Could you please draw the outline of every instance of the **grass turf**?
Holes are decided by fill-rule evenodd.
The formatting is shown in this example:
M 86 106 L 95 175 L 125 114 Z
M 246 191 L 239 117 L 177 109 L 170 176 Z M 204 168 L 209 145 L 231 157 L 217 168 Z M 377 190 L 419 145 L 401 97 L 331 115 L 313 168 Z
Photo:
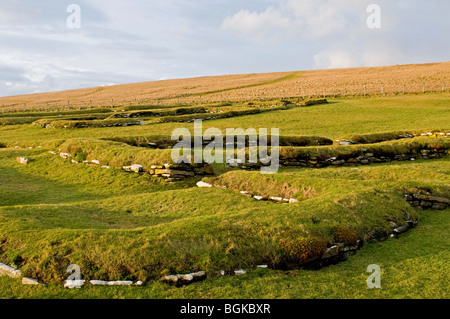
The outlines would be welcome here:
M 448 226 L 448 212 L 416 212 L 402 199 L 405 191 L 425 189 L 442 196 L 449 196 L 449 171 L 448 158 L 433 161 L 395 162 L 352 169 L 348 167 L 331 167 L 319 170 L 287 168 L 261 182 L 260 173 L 225 170 L 219 166 L 220 180 L 240 189 L 280 194 L 284 191 L 302 201 L 298 204 L 284 205 L 254 201 L 228 190 L 194 188 L 196 179 L 172 185 L 145 175 L 130 174 L 116 169 L 107 170 L 83 165 L 75 165 L 47 153 L 48 149 L 70 146 L 74 138 L 93 140 L 132 136 L 166 135 L 175 127 L 191 127 L 191 124 L 168 123 L 164 124 L 117 128 L 91 128 L 71 130 L 45 129 L 24 125 L 0 127 L 0 142 L 6 146 L 44 146 L 33 150 L 8 148 L 0 150 L 0 244 L 0 262 L 18 265 L 28 275 L 50 283 L 49 288 L 23 287 L 16 281 L 0 277 L 1 297 L 97 297 L 164 298 L 168 297 L 309 298 L 325 297 L 352 298 L 446 297 L 448 293 L 447 260 L 445 231 Z M 205 122 L 203 127 L 280 127 L 283 136 L 316 135 L 335 139 L 343 135 L 405 130 L 425 130 L 444 127 L 448 124 L 448 94 L 429 94 L 421 96 L 405 96 L 338 100 L 329 104 Z M 347 225 L 362 239 L 374 233 L 389 233 L 393 222 L 399 224 L 420 216 L 422 220 L 419 227 L 399 239 L 380 244 L 370 244 L 347 262 L 316 272 L 297 270 L 287 272 L 259 270 L 243 277 L 223 278 L 213 276 L 221 269 L 253 268 L 256 264 L 281 262 L 280 241 L 292 237 L 292 231 L 300 239 L 318 238 L 326 244 L 334 243 L 333 229 L 339 225 Z M 66 278 L 65 269 L 71 263 L 80 264 L 85 279 L 132 280 L 150 280 L 146 288 L 87 288 L 74 292 L 65 291 L 55 284 Z M 181 289 L 173 289 L 152 281 L 165 274 L 207 269 L 211 277 L 205 282 Z M 386 285 L 381 291 L 369 291 L 365 286 L 365 268 L 379 259 Z M 35 161 L 25 167 L 15 162 L 16 156 L 31 156 Z

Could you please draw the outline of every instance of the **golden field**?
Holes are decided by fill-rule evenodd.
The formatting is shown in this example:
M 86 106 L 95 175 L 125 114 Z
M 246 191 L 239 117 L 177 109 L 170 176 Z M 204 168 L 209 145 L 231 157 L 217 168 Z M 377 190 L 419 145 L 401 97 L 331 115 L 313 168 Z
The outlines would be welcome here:
M 359 68 L 302 71 L 254 74 L 230 75 L 158 81 L 81 89 L 57 92 L 4 97 L 0 98 L 0 104 L 3 112 L 25 111 L 68 110 L 72 109 L 137 105 L 162 105 L 187 104 L 191 105 L 229 101 L 236 101 L 296 97 L 339 96 L 348 96 L 398 94 L 448 91 L 450 86 L 450 62 L 439 63 Z

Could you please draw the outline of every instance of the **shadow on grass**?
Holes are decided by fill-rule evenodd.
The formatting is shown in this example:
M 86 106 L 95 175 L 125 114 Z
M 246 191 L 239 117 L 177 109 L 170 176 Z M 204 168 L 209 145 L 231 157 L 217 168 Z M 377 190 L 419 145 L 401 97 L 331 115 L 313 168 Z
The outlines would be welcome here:
M 0 167 L 0 180 L 2 181 L 0 185 L 0 206 L 28 205 L 33 204 L 58 204 L 66 202 L 74 202 L 85 201 L 99 196 L 79 191 L 77 186 L 51 180 L 46 178 L 23 173 L 16 169 L 9 167 Z

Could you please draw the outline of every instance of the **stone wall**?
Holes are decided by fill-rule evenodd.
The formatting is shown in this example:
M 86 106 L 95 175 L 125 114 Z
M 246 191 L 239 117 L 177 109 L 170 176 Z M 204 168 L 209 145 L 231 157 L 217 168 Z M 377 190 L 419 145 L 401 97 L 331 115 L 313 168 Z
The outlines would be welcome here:
M 93 128 L 116 127 L 123 127 L 141 125 L 145 125 L 144 121 L 138 120 L 123 120 L 119 119 L 115 120 L 106 119 L 104 120 L 95 120 L 89 121 L 83 120 L 76 121 L 62 120 L 55 120 L 51 121 L 43 120 L 39 120 L 32 123 L 34 125 L 40 126 L 41 128 L 54 129 L 64 129 L 87 128 Z
M 280 165 L 288 167 L 302 167 L 321 168 L 331 166 L 354 166 L 367 165 L 377 163 L 384 163 L 394 161 L 412 161 L 420 159 L 437 159 L 442 158 L 449 152 L 445 149 L 424 149 L 417 152 L 413 152 L 402 154 L 395 154 L 389 153 L 376 155 L 368 150 L 360 155 L 356 154 L 352 155 L 344 154 L 346 155 L 338 155 L 324 159 L 313 155 L 306 155 L 295 158 L 289 158 L 280 154 Z M 244 170 L 260 169 L 261 164 L 252 164 L 246 163 L 244 164 L 237 164 L 238 167 Z
M 167 182 L 179 181 L 185 179 L 189 177 L 210 175 L 214 175 L 214 171 L 211 165 L 207 164 L 202 165 L 198 164 L 197 165 L 179 164 L 165 164 L 160 166 L 156 165 L 151 167 L 151 168 L 148 172 L 151 176 L 165 178 Z
M 162 165 L 154 165 L 149 168 L 146 168 L 139 164 L 135 164 L 128 166 L 123 166 L 122 169 L 128 172 L 139 173 L 147 173 L 154 177 L 160 177 L 165 179 L 169 182 L 180 181 L 190 177 L 212 175 L 214 175 L 214 170 L 210 164 L 171 164 L 167 163 Z M 64 159 L 70 159 L 72 164 L 79 164 L 81 163 L 72 159 L 72 154 L 68 153 L 59 153 L 59 156 Z M 82 163 L 89 165 L 93 164 L 96 166 L 100 166 L 101 162 L 97 160 L 86 160 Z M 54 151 L 48 152 L 53 155 L 57 155 L 58 153 Z M 110 169 L 110 166 L 101 166 L 103 168 Z
M 406 161 L 410 160 L 413 161 L 417 159 L 433 159 L 442 158 L 447 154 L 447 150 L 443 149 L 434 149 L 430 150 L 426 149 L 417 153 L 397 154 L 396 155 L 390 154 L 380 154 L 376 156 L 372 153 L 368 152 L 362 155 L 355 157 L 344 158 L 339 156 L 322 160 L 314 156 L 293 160 L 280 158 L 280 164 L 283 166 L 302 166 L 319 168 L 329 166 L 358 165 L 366 165 L 376 163 L 384 163 L 394 161 Z
M 397 133 L 393 132 L 381 133 L 369 134 L 355 135 L 352 137 L 343 137 L 335 141 L 335 145 L 344 145 L 367 144 L 372 144 L 384 142 L 388 141 L 392 141 L 404 139 L 410 139 L 418 137 L 426 137 L 424 136 L 440 138 L 450 137 L 450 132 L 446 131 L 442 132 L 435 132 L 434 133 L 430 132 L 421 133 L 411 132 L 407 132 Z
M 244 190 L 237 191 L 233 190 L 231 190 L 237 192 L 241 195 L 245 197 L 252 198 L 259 201 L 271 201 L 277 203 L 289 204 L 294 203 L 298 203 L 299 201 L 297 199 L 293 198 L 285 198 L 277 196 L 263 196 Z M 202 181 L 201 181 L 197 183 L 197 186 L 201 188 L 208 188 L 215 187 L 224 190 L 228 189 L 228 187 L 224 185 L 212 184 L 207 183 Z
M 426 209 L 443 210 L 450 207 L 450 200 L 446 198 L 429 195 L 419 194 L 405 194 L 405 199 L 414 207 L 420 209 Z

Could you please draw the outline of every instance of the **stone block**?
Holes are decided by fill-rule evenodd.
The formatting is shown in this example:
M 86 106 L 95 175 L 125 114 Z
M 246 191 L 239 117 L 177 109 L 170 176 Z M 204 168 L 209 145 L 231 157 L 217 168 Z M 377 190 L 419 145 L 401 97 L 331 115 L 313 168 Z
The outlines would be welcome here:
M 0 276 L 5 275 L 14 278 L 18 278 L 22 276 L 22 272 L 19 270 L 17 270 L 4 264 L 0 263 Z
M 448 205 L 441 203 L 434 203 L 432 207 L 432 209 L 437 210 L 445 210 L 448 206 Z
M 66 280 L 64 286 L 64 288 L 74 289 L 75 288 L 80 288 L 85 285 L 85 280 Z
M 172 169 L 168 169 L 167 171 L 166 169 L 166 173 L 174 175 L 189 176 L 195 176 L 195 173 L 191 171 L 177 170 Z
M 339 253 L 339 245 L 334 245 L 326 250 L 326 251 L 322 257 L 322 259 L 325 259 L 337 256 Z
M 129 286 L 133 285 L 133 282 L 131 281 L 110 281 L 106 284 L 108 284 L 108 286 Z
M 206 279 L 207 275 L 203 270 L 199 272 L 188 274 L 183 274 L 164 276 L 159 280 L 168 284 L 177 286 L 178 287 L 183 286 Z
M 28 158 L 24 157 L 17 157 L 16 161 L 21 164 L 24 164 L 25 165 L 29 163 L 31 161 Z
M 38 281 L 38 280 L 26 277 L 23 277 L 22 280 L 22 284 L 25 285 L 41 285 L 43 284 Z
M 197 183 L 197 187 L 204 188 L 209 188 L 214 187 L 211 184 L 203 182 L 204 181 L 200 181 Z
M 133 164 L 132 166 L 131 164 L 131 169 L 132 171 L 137 173 L 142 172 L 144 171 L 144 167 L 141 165 L 137 164 Z

